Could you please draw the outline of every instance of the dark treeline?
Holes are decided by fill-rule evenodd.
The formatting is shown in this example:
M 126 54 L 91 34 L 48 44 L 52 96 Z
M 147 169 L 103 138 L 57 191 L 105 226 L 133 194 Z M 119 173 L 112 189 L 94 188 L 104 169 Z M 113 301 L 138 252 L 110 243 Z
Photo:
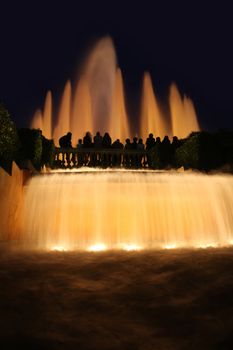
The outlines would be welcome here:
M 4 106 L 0 102 L 0 166 L 6 170 L 11 175 L 12 162 L 15 161 L 20 168 L 35 169 L 38 171 L 45 165 L 52 166 L 54 157 L 55 148 L 53 140 L 46 139 L 42 134 L 41 130 L 29 129 L 28 128 L 22 129 L 18 129 L 12 120 L 9 113 Z
M 204 171 L 208 171 L 216 169 L 233 172 L 233 130 L 221 130 L 215 133 L 210 133 L 204 131 L 191 133 L 187 138 L 181 139 L 174 137 L 171 141 L 166 135 L 162 140 L 152 134 L 148 135 L 147 140 L 143 140 L 136 137 L 131 140 L 126 138 L 124 144 L 118 139 L 112 141 L 111 137 L 107 132 L 103 136 L 98 133 L 92 138 L 91 134 L 87 132 L 83 139 L 79 139 L 77 145 L 72 146 L 72 134 L 70 133 L 60 138 L 60 147 L 65 148 L 76 149 L 77 161 L 82 166 L 89 166 L 116 167 L 123 166 L 129 168 L 133 168 L 148 167 L 152 169 L 167 169 L 183 167 L 186 169 L 190 168 Z M 38 171 L 45 165 L 53 168 L 56 150 L 53 140 L 46 139 L 42 134 L 41 130 L 31 129 L 26 128 L 22 129 L 17 129 L 11 118 L 9 113 L 1 103 L 0 106 L 0 166 L 10 173 L 13 160 L 22 168 L 27 168 L 29 163 Z M 119 157 L 119 154 L 124 154 L 123 162 Z M 87 151 L 85 154 L 85 150 L 92 150 L 91 154 Z M 103 150 L 108 150 L 105 155 Z M 130 155 L 134 152 L 134 156 Z

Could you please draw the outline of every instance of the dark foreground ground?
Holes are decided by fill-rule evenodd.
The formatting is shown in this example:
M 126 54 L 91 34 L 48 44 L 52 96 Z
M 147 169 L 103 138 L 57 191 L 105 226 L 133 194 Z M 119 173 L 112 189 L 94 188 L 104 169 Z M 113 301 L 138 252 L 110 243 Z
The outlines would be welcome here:
M 68 349 L 103 350 L 118 349 L 122 350 L 197 349 L 233 349 L 233 249 L 180 250 L 131 253 L 119 252 L 97 253 L 37 253 L 21 252 L 0 244 L 0 349 L 26 349 L 39 350 Z

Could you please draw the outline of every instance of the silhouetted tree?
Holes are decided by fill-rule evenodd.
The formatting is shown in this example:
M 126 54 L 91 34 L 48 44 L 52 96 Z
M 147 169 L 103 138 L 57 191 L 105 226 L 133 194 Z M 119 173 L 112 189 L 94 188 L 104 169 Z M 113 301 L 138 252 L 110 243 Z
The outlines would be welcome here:
M 53 165 L 55 150 L 55 145 L 53 140 L 50 140 L 42 136 L 42 149 L 41 162 L 41 166 L 45 165 L 50 167 L 54 166 Z
M 222 162 L 221 148 L 216 136 L 207 132 L 194 132 L 184 141 L 183 145 L 178 148 L 175 153 L 176 162 L 178 166 L 183 166 L 186 168 L 192 167 L 191 168 L 208 171 L 209 170 L 214 169 L 220 166 Z
M 6 108 L 0 102 L 0 166 L 1 166 L 10 173 L 11 171 L 11 167 L 12 161 L 16 159 L 20 144 L 18 136 L 16 127 L 10 116 L 10 115 Z
M 32 163 L 34 167 L 38 170 L 42 169 L 41 168 L 42 162 L 41 164 L 42 158 L 42 134 L 41 130 L 37 129 L 32 129 L 24 128 L 18 130 L 18 133 L 21 145 L 19 153 L 19 162 L 22 162 L 27 159 L 31 160 Z
M 220 129 L 215 135 L 217 142 L 219 145 L 221 149 L 221 161 L 222 165 L 227 164 L 233 164 L 233 132 L 232 130 L 228 130 Z

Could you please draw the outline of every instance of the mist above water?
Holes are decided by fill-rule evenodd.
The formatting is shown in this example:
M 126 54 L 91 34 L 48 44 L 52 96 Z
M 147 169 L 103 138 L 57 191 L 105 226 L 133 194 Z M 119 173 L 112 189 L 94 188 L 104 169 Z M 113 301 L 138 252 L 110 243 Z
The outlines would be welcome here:
M 199 126 L 193 102 L 186 96 L 182 97 L 176 85 L 172 84 L 169 97 L 169 112 L 165 113 L 155 93 L 149 72 L 145 72 L 143 79 L 141 100 L 140 105 L 141 110 L 139 122 L 128 115 L 126 99 L 124 87 L 124 83 L 121 71 L 117 64 L 116 54 L 113 42 L 110 37 L 104 37 L 96 43 L 86 60 L 76 85 L 72 86 L 70 80 L 66 83 L 57 115 L 52 115 L 52 95 L 50 91 L 47 95 L 44 110 L 45 111 L 37 110 L 32 120 L 31 127 L 42 129 L 44 135 L 49 138 L 53 138 L 58 146 L 58 138 L 70 131 L 72 132 L 74 145 L 76 145 L 78 138 L 82 138 L 87 130 L 94 134 L 98 131 L 102 133 L 109 132 L 113 139 L 119 138 L 124 142 L 126 138 L 135 136 L 131 130 L 135 130 L 135 126 L 139 124 L 139 128 L 136 132 L 137 136 L 141 137 L 145 140 L 149 133 L 162 137 L 166 135 L 172 136 L 185 137 L 193 131 L 199 131 Z M 129 119 L 135 125 L 130 125 Z

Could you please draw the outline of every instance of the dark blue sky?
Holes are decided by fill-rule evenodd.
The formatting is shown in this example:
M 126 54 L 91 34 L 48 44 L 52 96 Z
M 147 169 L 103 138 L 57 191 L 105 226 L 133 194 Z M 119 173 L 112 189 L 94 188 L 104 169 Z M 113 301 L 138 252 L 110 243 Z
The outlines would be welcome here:
M 217 6 L 214 2 L 182 1 L 138 1 L 98 1 L 42 1 L 19 2 L 8 1 L 1 5 L 0 36 L 0 99 L 6 104 L 18 126 L 23 126 L 27 124 L 35 108 L 42 105 L 47 90 L 52 89 L 58 99 L 67 78 L 75 79 L 79 65 L 85 53 L 93 42 L 100 37 L 107 34 L 111 35 L 115 43 L 119 64 L 122 69 L 126 84 L 129 99 L 136 110 L 143 70 L 151 71 L 155 88 L 161 98 L 166 98 L 170 81 L 176 81 L 180 89 L 191 96 L 195 103 L 202 127 L 209 130 L 221 127 L 233 127 L 233 71 L 232 67 L 233 61 L 232 39 L 233 27 L 230 2 L 219 1 Z

